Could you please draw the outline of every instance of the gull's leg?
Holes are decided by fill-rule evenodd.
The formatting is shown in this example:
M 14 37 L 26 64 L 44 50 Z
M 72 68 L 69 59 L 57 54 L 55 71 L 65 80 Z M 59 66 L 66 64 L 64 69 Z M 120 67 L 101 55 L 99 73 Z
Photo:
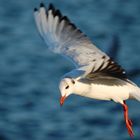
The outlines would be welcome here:
M 122 105 L 123 105 L 124 113 L 124 117 L 127 129 L 130 136 L 131 137 L 135 136 L 134 135 L 132 128 L 132 121 L 129 119 L 128 114 L 128 107 L 125 102 L 125 100 Z

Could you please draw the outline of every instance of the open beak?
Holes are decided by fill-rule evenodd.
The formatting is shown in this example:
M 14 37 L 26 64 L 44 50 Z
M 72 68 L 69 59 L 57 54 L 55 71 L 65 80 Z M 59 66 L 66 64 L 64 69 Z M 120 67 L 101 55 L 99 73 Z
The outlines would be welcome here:
M 66 95 L 65 95 L 61 97 L 60 100 L 60 105 L 62 106 L 63 105 L 66 98 Z

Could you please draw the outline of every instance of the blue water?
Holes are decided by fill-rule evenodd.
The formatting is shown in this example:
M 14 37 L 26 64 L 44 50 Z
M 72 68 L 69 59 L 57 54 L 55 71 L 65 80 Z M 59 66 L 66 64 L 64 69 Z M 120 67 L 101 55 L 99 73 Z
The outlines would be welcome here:
M 123 110 L 121 105 L 111 102 L 98 101 L 72 95 L 66 101 L 64 106 L 60 109 L 59 102 L 60 94 L 58 88 L 58 84 L 61 76 L 72 69 L 73 69 L 73 65 L 58 55 L 51 53 L 47 48 L 39 36 L 35 24 L 33 16 L 33 11 L 34 7 L 39 6 L 40 0 L 0 0 L 0 140 L 80 140 L 129 140 L 123 117 Z M 60 0 L 46 0 L 45 3 L 53 2 L 55 6 L 59 8 L 66 15 L 91 38 L 94 43 L 100 48 L 108 53 L 122 65 L 130 74 L 131 79 L 139 85 L 140 85 L 140 38 L 140 1 L 136 0 L 115 0 L 111 1 L 99 0 L 85 0 L 87 1 L 77 0 L 64 1 Z M 133 121 L 133 126 L 136 140 L 140 140 L 140 103 L 136 101 L 128 101 L 127 103 L 129 107 L 129 115 Z

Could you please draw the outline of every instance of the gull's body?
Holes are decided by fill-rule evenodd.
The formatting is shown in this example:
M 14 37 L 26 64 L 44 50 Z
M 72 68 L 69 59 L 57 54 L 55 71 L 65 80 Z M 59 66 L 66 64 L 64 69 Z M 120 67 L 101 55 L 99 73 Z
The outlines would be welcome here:
M 131 87 L 135 88 L 133 86 L 126 82 L 123 82 L 127 85 L 123 86 L 117 86 L 115 85 L 113 86 L 100 84 L 100 85 L 96 83 L 96 81 L 93 83 L 89 84 L 81 82 L 78 81 L 74 90 L 74 93 L 79 94 L 79 95 L 95 99 L 102 100 L 112 100 L 116 102 L 123 102 L 121 101 L 126 100 L 130 98 L 130 93 L 132 89 L 131 88 Z
M 58 53 L 70 59 L 74 64 L 77 68 L 66 74 L 62 77 L 59 87 L 62 96 L 60 102 L 61 106 L 64 102 L 64 101 L 69 95 L 74 94 L 100 100 L 111 100 L 118 103 L 122 104 L 124 109 L 124 116 L 127 128 L 130 136 L 134 135 L 132 128 L 132 123 L 128 116 L 128 108 L 124 100 L 131 99 L 135 99 L 140 101 L 140 91 L 139 87 L 129 80 L 128 80 L 124 69 L 110 58 L 109 56 L 97 48 L 84 33 L 81 32 L 75 25 L 71 23 L 69 19 L 61 14 L 60 11 L 55 9 L 50 3 L 50 5 L 47 11 L 45 7 L 42 2 L 38 11 L 35 7 L 34 15 L 38 30 L 41 36 L 44 40 L 50 50 L 56 53 Z
M 119 79 L 111 77 L 109 77 L 105 79 L 103 78 L 98 78 L 91 82 L 90 80 L 86 79 L 80 79 L 79 81 L 79 78 L 75 79 L 73 78 L 75 81 L 75 85 L 73 91 L 74 93 L 78 95 L 87 97 L 100 100 L 113 100 L 114 102 L 123 104 L 124 99 L 125 100 L 134 98 L 133 94 L 138 93 L 140 94 L 139 86 L 138 88 L 135 84 L 128 80 L 126 81 Z M 64 77 L 67 78 L 67 77 L 68 76 Z

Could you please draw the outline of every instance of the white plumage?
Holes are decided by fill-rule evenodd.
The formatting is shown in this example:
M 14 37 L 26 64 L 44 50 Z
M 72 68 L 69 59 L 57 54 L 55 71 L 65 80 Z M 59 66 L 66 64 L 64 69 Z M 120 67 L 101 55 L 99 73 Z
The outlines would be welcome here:
M 45 7 L 42 2 L 38 11 L 35 7 L 34 15 L 37 27 L 40 34 L 46 43 L 49 49 L 56 53 L 62 54 L 72 60 L 76 67 L 77 68 L 68 73 L 63 76 L 59 86 L 61 93 L 62 97 L 59 103 L 63 104 L 66 97 L 73 93 L 79 95 L 101 100 L 112 100 L 123 105 L 124 109 L 124 115 L 126 123 L 127 128 L 130 136 L 133 136 L 132 124 L 128 116 L 128 110 L 124 100 L 131 99 L 136 99 L 140 101 L 140 91 L 139 87 L 129 80 L 127 78 L 125 71 L 115 62 L 106 54 L 100 50 L 91 42 L 87 36 L 83 33 L 72 23 L 70 21 L 66 16 L 62 16 L 59 10 L 55 9 L 51 3 L 47 11 Z

